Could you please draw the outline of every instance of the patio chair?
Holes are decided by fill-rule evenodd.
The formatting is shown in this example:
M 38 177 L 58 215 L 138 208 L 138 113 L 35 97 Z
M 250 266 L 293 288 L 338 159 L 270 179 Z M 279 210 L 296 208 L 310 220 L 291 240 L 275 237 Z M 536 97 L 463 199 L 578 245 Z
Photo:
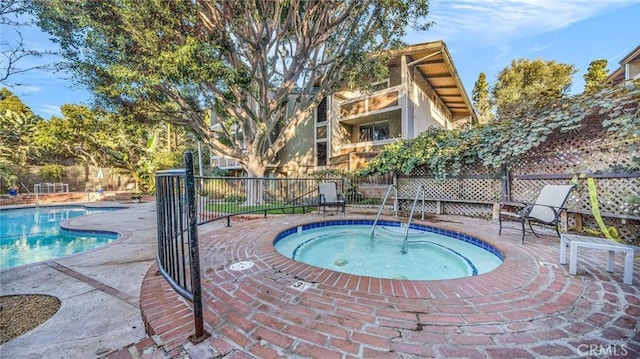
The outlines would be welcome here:
M 326 207 L 329 206 L 330 207 L 335 206 L 337 210 L 336 213 L 338 213 L 342 208 L 343 215 L 346 215 L 345 210 L 346 202 L 344 194 L 337 192 L 337 186 L 335 182 L 328 182 L 324 183 L 318 183 L 319 203 L 319 209 L 322 208 L 323 210 L 323 214 L 326 215 Z
M 571 191 L 576 185 L 545 185 L 540 192 L 534 204 L 521 203 L 525 206 L 517 213 L 504 210 L 504 207 L 509 206 L 513 207 L 514 203 L 500 203 L 499 215 L 498 216 L 500 229 L 498 234 L 501 235 L 502 225 L 503 219 L 515 220 L 521 222 L 522 235 L 521 242 L 524 243 L 525 229 L 525 222 L 527 222 L 533 234 L 538 237 L 531 224 L 533 222 L 549 225 L 554 227 L 559 238 L 558 220 Z

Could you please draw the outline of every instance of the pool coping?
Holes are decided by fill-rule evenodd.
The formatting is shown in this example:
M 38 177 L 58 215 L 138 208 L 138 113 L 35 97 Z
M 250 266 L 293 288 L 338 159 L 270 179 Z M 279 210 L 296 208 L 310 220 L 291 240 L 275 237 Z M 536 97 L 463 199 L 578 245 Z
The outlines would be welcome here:
M 93 215 L 104 215 L 109 214 L 101 212 L 66 219 L 66 220 L 59 222 L 60 229 L 66 231 L 93 234 L 114 234 L 118 236 L 115 240 L 97 247 L 76 253 L 71 254 L 60 257 L 51 258 L 40 261 L 4 268 L 0 268 L 0 272 L 6 272 L 28 268 L 44 264 L 48 264 L 65 259 L 71 258 L 105 249 L 113 245 L 116 245 L 130 238 L 134 234 L 130 231 L 126 230 L 108 230 L 92 229 L 93 225 L 71 225 L 70 222 L 77 219 Z M 93 209 L 108 208 L 128 209 L 132 207 L 110 204 L 105 204 L 101 205 L 77 203 L 64 203 L 62 204 L 43 204 L 39 208 L 56 207 L 81 207 Z M 32 205 L 19 205 L 17 206 L 3 206 L 1 210 L 16 210 L 33 208 L 37 208 Z
M 266 265 L 279 272 L 287 274 L 301 280 L 318 285 L 336 287 L 354 292 L 403 298 L 437 299 L 460 298 L 467 298 L 480 295 L 489 296 L 520 289 L 535 278 L 536 271 L 530 269 L 537 266 L 536 261 L 521 248 L 497 243 L 489 239 L 463 231 L 456 230 L 455 232 L 477 238 L 491 245 L 503 253 L 504 257 L 502 265 L 489 272 L 470 277 L 438 280 L 409 280 L 377 278 L 338 272 L 328 269 L 321 268 L 295 261 L 277 252 L 273 246 L 274 240 L 283 229 L 274 229 L 264 233 L 257 238 L 254 247 L 254 254 Z M 326 219 L 307 220 L 292 221 L 292 227 L 307 224 L 326 222 Z M 371 220 L 365 217 L 353 217 L 348 220 Z M 386 221 L 398 221 L 393 217 L 386 217 Z M 453 229 L 429 225 L 429 226 L 451 230 Z

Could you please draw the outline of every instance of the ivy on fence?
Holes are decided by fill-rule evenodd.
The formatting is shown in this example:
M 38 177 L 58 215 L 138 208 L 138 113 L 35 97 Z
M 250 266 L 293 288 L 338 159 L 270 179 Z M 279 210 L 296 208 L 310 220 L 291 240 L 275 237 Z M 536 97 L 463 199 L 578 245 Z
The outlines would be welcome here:
M 372 161 L 362 174 L 382 174 L 390 172 L 410 173 L 415 169 L 422 166 L 428 167 L 432 175 L 442 178 L 458 175 L 465 165 L 477 163 L 496 169 L 508 168 L 513 159 L 529 154 L 548 139 L 551 134 L 575 132 L 588 125 L 587 119 L 597 117 L 607 136 L 624 141 L 632 150 L 637 149 L 640 142 L 640 88 L 637 84 L 630 87 L 606 88 L 595 94 L 586 94 L 562 98 L 549 106 L 539 109 L 532 109 L 521 118 L 508 119 L 480 126 L 449 131 L 440 129 L 431 129 L 410 140 L 400 141 L 390 144 Z M 633 171 L 640 168 L 640 158 L 635 156 L 626 171 Z

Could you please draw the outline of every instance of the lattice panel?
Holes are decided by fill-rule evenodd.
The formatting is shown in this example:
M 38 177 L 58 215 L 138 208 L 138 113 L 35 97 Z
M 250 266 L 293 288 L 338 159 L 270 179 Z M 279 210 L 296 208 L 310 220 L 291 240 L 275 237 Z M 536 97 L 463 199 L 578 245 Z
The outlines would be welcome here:
M 596 179 L 596 190 L 599 203 L 599 207 L 602 212 L 640 216 L 640 208 L 636 203 L 635 207 L 631 202 L 633 197 L 640 197 L 640 178 L 635 177 L 633 178 L 622 178 Z M 578 189 L 579 191 L 584 196 L 588 206 L 588 188 L 584 181 Z
M 432 214 L 437 214 L 437 207 L 435 202 L 431 201 L 426 201 L 424 208 L 425 213 Z M 405 211 L 409 212 L 413 204 L 413 200 L 400 200 L 398 206 L 400 211 Z M 422 209 L 422 202 L 420 201 L 416 207 L 415 213 L 421 213 Z
M 597 114 L 582 120 L 580 128 L 563 134 L 558 130 L 547 138 L 543 144 L 531 150 L 529 155 L 513 159 L 509 166 L 511 178 L 510 188 L 512 201 L 533 203 L 543 187 L 548 184 L 567 184 L 572 174 L 587 174 L 602 173 L 601 178 L 595 178 L 600 211 L 608 225 L 616 225 L 623 240 L 632 243 L 639 242 L 640 225 L 636 219 L 619 219 L 610 216 L 640 216 L 640 205 L 636 202 L 640 195 L 640 176 L 628 177 L 613 175 L 605 179 L 605 173 L 612 173 L 634 167 L 634 157 L 640 157 L 640 138 L 617 139 L 610 137 L 602 126 L 602 116 Z M 468 204 L 464 201 L 476 201 L 481 202 L 500 201 L 502 194 L 502 181 L 498 180 L 470 178 L 467 177 L 496 176 L 496 171 L 479 164 L 465 166 L 461 172 L 460 179 L 456 178 L 439 181 L 429 178 L 432 174 L 424 166 L 414 170 L 410 176 L 397 178 L 401 197 L 413 199 L 420 185 L 426 185 L 426 197 L 463 201 L 458 203 L 443 202 L 441 210 L 445 213 L 480 216 L 491 213 L 492 208 L 482 204 Z M 570 210 L 591 214 L 591 205 L 586 180 L 581 180 L 578 187 L 571 193 L 566 205 Z M 591 215 L 584 215 L 591 222 L 584 225 L 593 228 L 598 228 Z M 434 201 L 432 211 L 437 211 Z M 527 176 L 537 179 L 521 179 Z M 548 179 L 539 179 L 548 175 Z
M 551 135 L 544 144 L 532 150 L 530 156 L 523 156 L 514 160 L 510 167 L 511 175 L 540 174 L 609 172 L 621 168 L 628 168 L 632 163 L 632 157 L 640 155 L 635 146 L 630 146 L 635 140 L 636 144 L 638 139 L 628 139 L 624 141 L 606 136 L 606 133 L 597 119 L 591 119 L 585 122 L 591 122 L 588 127 L 582 127 L 579 132 L 563 133 L 557 132 Z
M 414 198 L 421 184 L 425 186 L 425 197 L 429 198 L 454 199 L 484 201 L 499 201 L 501 196 L 501 181 L 496 179 L 479 179 L 475 178 L 467 179 L 453 179 L 440 180 L 424 178 L 398 178 L 399 196 L 403 198 Z
M 595 179 L 600 211 L 603 213 L 633 215 L 638 216 L 640 213 L 640 208 L 631 203 L 631 198 L 640 196 L 640 178 L 636 177 L 629 178 L 601 178 Z M 544 186 L 548 184 L 566 184 L 569 182 L 565 179 L 541 179 L 529 180 L 513 179 L 511 185 L 512 200 L 522 202 L 533 203 Z M 587 186 L 586 181 L 581 181 L 578 186 L 572 191 L 569 199 L 566 204 L 567 208 L 576 210 L 591 211 L 591 203 Z
M 502 194 L 502 184 L 500 180 L 496 179 L 462 179 L 462 195 L 460 199 L 484 201 L 500 201 Z
M 448 214 L 453 214 L 469 216 L 491 218 L 493 213 L 493 205 L 466 203 L 448 202 L 444 202 L 443 205 L 443 213 Z
M 442 202 L 442 214 L 451 214 L 469 216 L 478 217 L 491 218 L 493 213 L 493 206 L 486 204 L 463 203 L 455 202 Z M 436 201 L 426 201 L 424 208 L 425 214 L 436 214 L 438 213 Z M 399 208 L 401 211 L 410 212 L 413 202 L 412 200 L 403 200 L 399 202 Z M 415 210 L 415 214 L 418 215 L 422 212 L 422 202 L 419 200 Z

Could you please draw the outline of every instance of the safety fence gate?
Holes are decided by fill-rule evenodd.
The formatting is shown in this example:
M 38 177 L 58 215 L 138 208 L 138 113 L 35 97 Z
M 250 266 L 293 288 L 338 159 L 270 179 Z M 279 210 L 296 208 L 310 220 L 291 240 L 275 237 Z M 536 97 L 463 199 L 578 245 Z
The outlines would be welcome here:
M 202 294 L 200 279 L 200 268 L 195 190 L 195 181 L 193 169 L 193 154 L 188 151 L 185 155 L 186 170 L 177 170 L 161 171 L 156 173 L 156 191 L 158 245 L 157 262 L 161 274 L 173 289 L 193 304 L 195 333 L 190 338 L 191 342 L 198 343 L 210 336 L 204 329 Z

